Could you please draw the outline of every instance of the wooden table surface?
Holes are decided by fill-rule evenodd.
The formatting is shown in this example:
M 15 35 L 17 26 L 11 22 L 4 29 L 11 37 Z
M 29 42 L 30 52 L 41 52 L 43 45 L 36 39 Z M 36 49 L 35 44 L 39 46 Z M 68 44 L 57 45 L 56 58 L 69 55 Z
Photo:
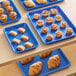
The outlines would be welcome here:
M 75 43 L 76 39 L 76 37 L 73 37 L 73 38 L 61 41 L 51 44 L 47 45 L 43 44 L 41 40 L 38 35 L 34 29 L 32 25 L 28 19 L 26 15 L 26 13 L 29 13 L 26 11 L 25 10 L 19 2 L 18 0 L 13 0 L 15 4 L 20 12 L 22 16 L 22 19 L 18 22 L 12 23 L 7 25 L 3 25 L 1 26 L 0 24 L 0 66 L 1 66 L 5 65 L 14 61 L 17 61 L 23 58 L 31 56 L 34 56 L 43 52 L 44 51 L 51 49 L 52 50 L 65 46 L 71 44 Z M 28 24 L 35 36 L 39 42 L 40 43 L 39 47 L 30 51 L 19 54 L 17 54 L 13 53 L 13 52 L 7 40 L 4 35 L 3 30 L 4 27 L 6 27 L 16 24 L 21 23 L 24 22 L 28 23 Z M 65 1 L 57 4 L 57 5 L 61 6 L 61 7 L 66 14 L 71 20 L 75 25 L 76 23 L 76 8 L 75 10 L 76 3 L 75 5 L 76 1 L 76 0 L 68 0 L 70 1 L 66 0 Z

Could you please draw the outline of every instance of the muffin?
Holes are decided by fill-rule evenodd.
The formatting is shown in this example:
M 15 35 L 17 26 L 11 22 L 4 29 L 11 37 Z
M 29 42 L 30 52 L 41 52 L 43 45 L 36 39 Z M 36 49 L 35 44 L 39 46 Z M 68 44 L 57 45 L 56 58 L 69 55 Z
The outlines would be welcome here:
M 40 27 L 44 25 L 44 21 L 42 20 L 38 20 L 37 23 L 38 26 Z
M 13 8 L 11 6 L 7 6 L 6 8 L 7 14 L 10 14 L 10 12 L 13 12 Z
M 53 18 L 51 17 L 47 17 L 46 20 L 47 23 L 50 24 L 53 22 Z
M 10 2 L 8 1 L 3 1 L 3 5 L 6 10 L 7 5 L 8 6 L 10 6 Z
M 48 32 L 48 28 L 47 27 L 43 27 L 41 30 L 43 34 L 46 34 Z
M 33 15 L 33 19 L 37 20 L 38 19 L 40 18 L 40 15 L 36 13 Z
M 2 16 L 1 14 L 1 22 L 5 23 L 6 21 L 7 23 L 7 15 L 3 14 Z
M 3 13 L 4 15 L 4 9 L 2 8 L 0 8 L 0 17 Z
M 60 25 L 61 28 L 66 28 L 67 24 L 64 20 Z
M 52 15 L 56 15 L 57 13 L 57 9 L 50 9 L 51 16 Z
M 10 14 L 9 15 L 11 20 L 15 20 L 16 18 L 16 14 L 17 16 L 16 12 L 10 12 Z
M 49 34 L 47 36 L 46 34 L 46 39 L 49 41 L 53 39 L 53 35 Z
M 57 24 L 52 24 L 51 27 L 52 30 L 55 31 L 59 28 L 58 27 Z
M 73 33 L 73 29 L 71 28 L 67 28 L 66 30 L 66 34 L 71 35 Z
M 58 38 L 62 37 L 63 33 L 61 31 L 57 31 L 55 34 L 57 38 Z
M 55 16 L 55 21 L 58 22 L 60 22 L 62 20 L 62 16 L 58 15 Z
M 42 15 L 43 17 L 47 17 L 49 14 L 50 13 L 46 10 L 44 10 L 43 12 L 42 10 Z

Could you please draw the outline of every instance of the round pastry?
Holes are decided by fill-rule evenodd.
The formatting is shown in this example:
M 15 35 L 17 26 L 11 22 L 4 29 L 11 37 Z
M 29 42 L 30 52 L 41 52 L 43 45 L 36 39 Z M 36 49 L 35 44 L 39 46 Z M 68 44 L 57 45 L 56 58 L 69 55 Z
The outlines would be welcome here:
M 4 15 L 4 9 L 2 8 L 0 8 L 0 17 L 3 13 Z
M 7 15 L 3 14 L 2 16 L 1 14 L 1 22 L 5 23 L 6 21 L 7 23 Z
M 60 31 L 57 31 L 55 34 L 57 38 L 59 38 L 64 34 Z
M 51 29 L 54 31 L 56 31 L 58 28 L 57 24 L 53 24 L 52 26 L 51 24 Z
M 38 26 L 40 27 L 44 25 L 44 21 L 42 20 L 38 20 L 37 23 Z
M 49 34 L 46 36 L 47 41 L 48 40 L 49 41 L 53 39 L 53 35 Z
M 6 10 L 8 15 L 9 14 L 11 14 L 9 13 L 13 11 L 13 9 L 11 6 L 7 6 Z
M 66 30 L 66 34 L 71 35 L 73 33 L 73 29 L 71 28 L 67 28 Z
M 41 31 L 42 31 L 43 34 L 46 34 L 48 32 L 48 28 L 47 27 L 43 27 Z
M 62 16 L 58 15 L 55 16 L 55 21 L 60 22 L 62 20 Z
M 33 16 L 33 20 L 34 19 L 36 20 L 40 18 L 40 15 L 35 13 Z
M 16 14 L 17 16 L 16 12 L 10 12 L 10 14 L 9 15 L 11 20 L 15 20 L 16 18 Z
M 10 2 L 8 1 L 4 1 L 3 4 L 4 8 L 6 9 L 7 6 L 10 6 Z
M 49 14 L 50 13 L 46 10 L 42 11 L 42 13 L 43 17 L 47 17 Z
M 67 24 L 66 22 L 62 22 L 60 25 L 61 28 L 66 28 Z
M 50 24 L 53 22 L 53 18 L 51 17 L 47 17 L 46 20 L 47 23 Z
M 57 9 L 50 9 L 51 16 L 52 15 L 56 15 L 57 13 Z

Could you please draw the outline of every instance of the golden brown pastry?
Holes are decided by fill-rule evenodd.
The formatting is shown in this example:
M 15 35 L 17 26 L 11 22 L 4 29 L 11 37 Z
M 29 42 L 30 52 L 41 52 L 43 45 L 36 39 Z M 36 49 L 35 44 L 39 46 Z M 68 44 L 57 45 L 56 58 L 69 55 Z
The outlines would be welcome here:
M 20 51 L 26 50 L 25 49 L 25 47 L 21 45 L 19 45 L 19 47 L 18 45 L 16 49 Z
M 42 54 L 40 54 L 40 58 L 46 57 L 51 54 L 51 51 L 47 52 L 46 52 Z
M 50 24 L 53 22 L 53 18 L 51 17 L 47 17 L 46 20 L 47 23 Z
M 8 6 L 10 6 L 10 2 L 8 1 L 3 1 L 3 5 L 6 10 L 7 5 Z
M 53 35 L 49 34 L 47 36 L 46 34 L 46 39 L 49 41 L 53 39 Z
M 66 34 L 71 35 L 73 33 L 73 29 L 71 28 L 67 28 L 66 30 Z
M 0 7 L 1 9 L 1 5 L 0 3 Z
M 32 61 L 34 57 L 31 57 L 21 60 L 21 64 L 27 64 L 27 63 Z
M 55 0 L 49 0 L 52 1 L 57 1 Z
M 50 13 L 46 10 L 44 10 L 43 12 L 42 10 L 42 15 L 43 17 L 47 17 L 49 14 Z
M 33 46 L 33 44 L 29 42 L 27 42 L 23 45 L 28 48 L 34 47 Z
M 33 15 L 33 19 L 37 20 L 38 19 L 40 18 L 40 15 L 36 13 Z
M 1 16 L 1 22 L 5 23 L 6 21 L 7 23 L 7 15 L 3 14 Z
M 41 30 L 43 34 L 46 34 L 48 32 L 48 28 L 47 27 L 43 27 Z
M 27 30 L 23 28 L 19 28 L 18 31 L 18 32 L 23 33 Z
M 21 40 L 15 38 L 11 41 L 16 44 L 20 44 Z
M 37 23 L 38 26 L 40 27 L 44 25 L 44 21 L 42 20 L 38 20 Z
M 55 34 L 57 38 L 58 38 L 62 37 L 63 33 L 61 31 L 57 31 Z
M 47 63 L 48 65 L 48 69 L 52 69 L 58 67 L 60 64 L 60 56 L 59 55 L 55 55 L 51 57 L 50 57 Z
M 13 7 L 9 6 L 7 6 L 6 10 L 8 15 L 9 14 L 11 13 L 9 12 L 13 12 Z
M 34 0 L 39 4 L 46 4 L 48 2 L 45 0 Z
M 15 20 L 17 15 L 17 13 L 15 12 L 10 12 L 9 16 L 11 20 Z
M 55 16 L 55 21 L 58 22 L 60 22 L 62 20 L 62 16 L 58 15 Z
M 57 13 L 57 9 L 50 9 L 51 16 L 52 15 L 56 15 Z
M 2 8 L 0 8 L 0 17 L 3 13 L 4 15 L 4 9 Z
M 67 24 L 64 20 L 60 25 L 61 28 L 66 28 Z
M 59 28 L 58 27 L 57 24 L 52 24 L 51 27 L 52 30 L 55 31 Z
M 39 61 L 29 66 L 29 76 L 35 76 L 41 72 L 42 70 L 42 66 L 43 66 L 42 62 Z
M 21 40 L 26 41 L 30 40 L 29 39 L 29 37 L 24 35 L 22 35 L 21 38 Z
M 24 1 L 25 6 L 30 7 L 35 7 L 35 3 L 31 0 L 26 0 L 28 1 Z
M 11 31 L 10 30 L 9 35 L 14 36 L 16 36 L 18 33 L 14 31 Z

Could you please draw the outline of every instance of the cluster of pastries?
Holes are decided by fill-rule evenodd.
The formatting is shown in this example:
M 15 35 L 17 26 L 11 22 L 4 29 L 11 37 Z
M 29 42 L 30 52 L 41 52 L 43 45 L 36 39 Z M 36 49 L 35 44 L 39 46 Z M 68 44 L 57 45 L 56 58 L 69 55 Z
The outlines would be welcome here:
M 3 1 L 3 6 L 4 8 L 5 9 L 2 8 L 1 7 L 1 3 L 0 6 L 0 16 L 1 22 L 5 23 L 6 21 L 7 23 L 7 16 L 8 15 L 4 14 L 4 9 L 6 10 L 6 11 L 9 16 L 11 20 L 15 20 L 16 18 L 16 14 L 17 16 L 16 12 L 13 11 L 13 7 L 10 6 L 10 1 Z
M 57 11 L 58 13 L 57 9 L 52 8 L 51 10 L 50 8 L 50 12 L 46 10 L 44 10 L 42 11 L 42 15 L 45 19 L 46 17 L 46 24 L 47 24 L 51 25 L 50 29 L 53 31 L 56 31 L 55 34 L 55 35 L 57 38 L 61 38 L 63 34 L 62 31 L 57 31 L 57 28 L 58 30 L 58 25 L 55 23 L 53 22 L 57 22 L 57 23 L 60 22 L 60 26 L 59 24 L 60 28 L 65 29 L 66 28 L 66 35 L 67 33 L 67 35 L 71 35 L 73 31 L 73 29 L 71 28 L 67 28 L 65 27 L 67 27 L 67 23 L 64 21 L 62 21 L 62 16 L 61 15 L 57 15 Z M 50 41 L 51 40 L 54 38 L 52 34 L 49 34 L 47 34 L 47 33 L 48 33 L 49 29 L 48 27 L 43 27 L 42 26 L 46 25 L 45 24 L 43 20 L 41 19 L 40 18 L 40 14 L 36 13 L 33 14 L 33 19 L 36 20 L 37 20 L 37 26 L 39 27 L 42 27 L 42 29 L 41 30 L 42 33 L 47 35 L 46 36 L 46 40 Z M 49 15 L 54 16 L 54 18 L 49 16 Z M 54 19 L 55 19 L 55 20 L 54 21 Z
M 22 51 L 25 50 L 25 47 L 30 48 L 33 47 L 33 44 L 31 42 L 25 42 L 24 46 L 21 45 L 18 45 L 19 44 L 21 43 L 21 40 L 23 40 L 23 41 L 28 41 L 29 40 L 29 37 L 25 35 L 22 35 L 20 39 L 17 39 L 15 38 L 12 40 L 12 43 L 17 44 L 18 45 L 16 49 L 20 51 Z M 9 32 L 9 35 L 13 36 L 13 37 L 17 36 L 19 34 L 16 31 L 11 31 Z M 20 28 L 18 30 L 18 32 L 22 34 L 26 32 L 26 29 L 23 28 Z M 24 47 L 24 46 L 26 46 Z
M 25 6 L 30 7 L 35 7 L 37 5 L 32 1 L 34 0 L 25 0 L 24 2 Z M 41 4 L 47 4 L 47 0 L 35 0 L 36 3 Z M 54 0 L 48 0 L 51 1 L 56 1 Z

